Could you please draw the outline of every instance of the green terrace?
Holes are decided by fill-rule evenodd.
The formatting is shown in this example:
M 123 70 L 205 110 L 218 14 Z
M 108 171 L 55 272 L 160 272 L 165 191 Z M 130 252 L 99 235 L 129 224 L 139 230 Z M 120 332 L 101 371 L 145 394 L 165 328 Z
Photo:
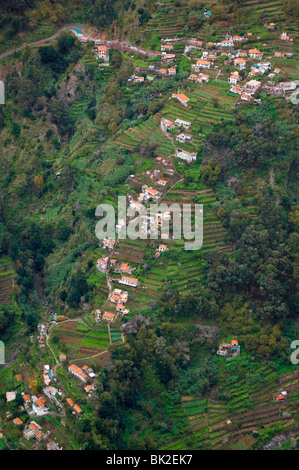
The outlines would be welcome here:
M 11 302 L 12 286 L 12 278 L 16 275 L 14 267 L 11 259 L 7 256 L 2 256 L 0 259 L 0 304 L 6 304 Z

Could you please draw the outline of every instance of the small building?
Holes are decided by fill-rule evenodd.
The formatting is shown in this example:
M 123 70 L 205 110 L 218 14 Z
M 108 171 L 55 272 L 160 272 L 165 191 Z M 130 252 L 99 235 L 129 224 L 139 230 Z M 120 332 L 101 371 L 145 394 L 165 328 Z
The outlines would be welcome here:
M 186 161 L 189 163 L 196 160 L 197 156 L 197 153 L 191 153 L 184 150 L 178 149 L 176 149 L 176 156 L 181 159 Z
M 241 100 L 246 101 L 251 101 L 252 98 L 251 95 L 247 94 L 248 93 L 243 93 L 241 96 Z
M 126 276 L 122 276 L 122 277 L 119 281 L 120 284 L 124 284 L 133 287 L 137 287 L 139 282 L 137 278 L 134 278 Z
M 116 314 L 109 312 L 106 311 L 103 315 L 103 320 L 109 322 L 107 323 L 111 323 L 115 320 Z
M 262 54 L 263 55 L 258 49 L 249 49 L 249 56 L 252 58 L 262 58 Z
M 238 72 L 232 72 L 228 80 L 229 83 L 233 84 L 237 84 L 241 79 L 241 78 Z
M 200 73 L 196 81 L 199 83 L 205 83 L 205 84 L 209 82 L 209 75 L 202 73 Z
M 172 98 L 174 98 L 181 102 L 186 108 L 188 106 L 188 102 L 190 101 L 188 97 L 186 95 L 182 94 L 183 93 L 177 94 L 173 93 L 172 96 Z
M 233 62 L 236 67 L 240 69 L 238 70 L 244 70 L 246 67 L 246 60 L 240 57 L 239 57 L 235 59 L 234 58 Z
M 75 377 L 79 378 L 82 382 L 86 382 L 88 378 L 88 377 L 79 367 L 74 364 L 72 364 L 68 369 L 70 373 L 74 375 Z
M 166 76 L 168 72 L 167 69 L 162 68 L 161 67 L 158 71 L 159 74 L 163 76 Z
M 166 132 L 174 128 L 175 127 L 173 122 L 164 118 L 162 118 L 160 124 L 161 130 L 164 132 Z
M 102 45 L 97 47 L 97 54 L 98 58 L 103 58 L 103 59 L 107 57 L 108 57 L 109 53 L 108 51 L 108 47 L 104 45 Z
M 23 423 L 23 421 L 18 417 L 13 420 L 13 421 L 15 425 L 22 425 Z
M 230 92 L 237 94 L 239 94 L 239 95 L 243 93 L 243 87 L 237 86 L 233 86 L 231 87 L 230 88 Z
M 173 45 L 169 44 L 162 44 L 161 47 L 161 51 L 164 51 L 169 52 L 169 51 L 174 49 Z
M 7 402 L 13 401 L 17 398 L 16 397 L 17 392 L 16 391 L 12 391 L 10 392 L 6 392 L 6 398 Z
M 159 185 L 165 187 L 168 182 L 165 180 L 160 179 L 160 180 L 157 181 L 157 185 L 158 183 Z
M 177 134 L 176 141 L 177 141 L 181 143 L 186 143 L 191 141 L 192 137 L 190 135 L 182 133 L 181 132 L 178 136 Z
M 75 404 L 73 408 L 75 412 L 79 415 L 84 413 L 82 409 L 79 405 Z
M 197 69 L 203 68 L 206 69 L 210 69 L 211 65 L 211 62 L 209 60 L 199 59 L 198 61 L 197 59 L 195 66 L 194 65 L 194 70 L 197 71 Z
M 165 251 L 169 251 L 169 248 L 166 246 L 168 245 L 162 244 L 161 243 L 157 249 L 158 252 L 163 253 Z
M 227 40 L 222 40 L 221 42 L 221 46 L 224 47 L 234 47 L 234 43 L 233 40 L 231 40 L 225 39 Z
M 253 79 L 254 80 L 251 80 L 245 84 L 245 92 L 249 94 L 253 94 L 258 90 L 261 85 L 261 82 Z
M 237 340 L 233 340 L 229 343 L 225 342 L 222 342 L 219 346 L 218 351 L 217 349 L 217 354 L 221 356 L 228 357 L 235 357 L 240 355 L 240 345 L 239 345 Z
M 174 122 L 175 125 L 181 127 L 186 128 L 184 129 L 189 129 L 191 128 L 191 124 L 190 122 L 179 119 L 176 119 Z

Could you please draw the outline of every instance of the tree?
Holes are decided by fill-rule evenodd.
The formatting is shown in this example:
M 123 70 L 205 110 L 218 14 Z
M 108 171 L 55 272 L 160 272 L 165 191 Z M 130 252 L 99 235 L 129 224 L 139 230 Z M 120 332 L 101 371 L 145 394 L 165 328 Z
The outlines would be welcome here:
M 210 186 L 214 186 L 219 179 L 219 178 L 221 174 L 221 167 L 219 163 L 216 159 L 210 159 L 207 165 L 203 166 L 201 170 L 201 178 L 203 182 Z

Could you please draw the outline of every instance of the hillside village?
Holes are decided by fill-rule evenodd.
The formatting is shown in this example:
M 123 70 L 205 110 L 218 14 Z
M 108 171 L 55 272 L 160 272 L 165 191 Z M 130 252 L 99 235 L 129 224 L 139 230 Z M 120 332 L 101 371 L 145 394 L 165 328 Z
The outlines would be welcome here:
M 176 240 L 172 234 L 175 214 L 170 211 L 160 212 L 153 216 L 148 209 L 149 203 L 191 204 L 193 215 L 195 202 L 204 204 L 204 250 L 213 256 L 225 254 L 234 256 L 235 245 L 228 237 L 227 227 L 219 217 L 220 208 L 213 188 L 200 183 L 200 166 L 205 160 L 205 151 L 208 145 L 208 133 L 214 125 L 231 121 L 237 110 L 250 111 L 262 106 L 269 97 L 290 102 L 298 89 L 294 66 L 297 55 L 298 34 L 291 28 L 282 28 L 280 24 L 268 21 L 257 32 L 232 33 L 230 28 L 222 28 L 214 42 L 200 31 L 186 34 L 183 28 L 171 36 L 169 30 L 161 36 L 156 50 L 150 50 L 127 41 L 103 39 L 86 25 L 81 29 L 71 29 L 71 33 L 81 44 L 85 61 L 95 64 L 99 80 L 108 80 L 114 68 L 112 51 L 116 50 L 134 63 L 132 73 L 126 78 L 123 92 L 129 97 L 153 83 L 173 82 L 172 89 L 153 92 L 146 97 L 150 104 L 163 97 L 165 105 L 146 119 L 118 131 L 110 139 L 121 150 L 137 154 L 143 143 L 154 149 L 150 158 L 137 160 L 136 174 L 130 174 L 119 185 L 113 196 L 107 191 L 104 199 L 116 206 L 115 195 L 123 195 L 132 214 L 117 222 L 117 233 L 140 213 L 142 240 L 105 238 L 92 247 L 83 263 L 92 273 L 88 280 L 94 291 L 93 304 L 81 295 L 82 316 L 69 316 L 66 308 L 49 305 L 48 301 L 43 301 L 44 314 L 29 339 L 37 362 L 36 370 L 24 362 L 15 367 L 13 376 L 7 369 L 7 388 L 0 413 L 0 447 L 36 450 L 82 449 L 73 436 L 72 427 L 91 419 L 97 405 L 97 393 L 108 393 L 102 386 L 103 368 L 113 354 L 117 357 L 119 350 L 129 348 L 128 339 L 131 329 L 137 328 L 139 312 L 147 308 L 154 313 L 160 300 L 164 302 L 172 288 L 175 293 L 174 304 L 185 303 L 188 296 L 200 296 L 206 263 L 198 253 L 192 259 L 183 249 L 184 240 Z M 179 415 L 181 426 L 168 434 L 160 424 L 145 431 L 144 416 L 138 411 L 134 417 L 134 429 L 129 440 L 153 432 L 159 449 L 183 449 L 188 439 L 190 448 L 198 444 L 210 449 L 225 449 L 247 436 L 250 448 L 257 436 L 260 421 L 265 426 L 291 426 L 297 403 L 298 373 L 283 365 L 286 374 L 277 379 L 271 365 L 264 361 L 260 369 L 265 378 L 264 384 L 254 376 L 249 386 L 243 376 L 227 400 L 223 390 L 220 401 L 213 396 L 194 397 L 182 393 L 178 404 L 170 394 L 165 400 L 167 411 L 173 420 Z M 196 332 L 192 343 L 203 345 L 220 364 L 221 373 L 225 375 L 225 367 L 233 369 L 246 354 L 255 355 L 246 351 L 244 331 L 233 321 L 235 329 L 220 335 L 198 333 L 202 326 L 191 320 L 190 325 Z M 257 219 L 252 199 L 243 197 L 245 210 L 251 220 Z M 56 181 L 63 180 L 65 170 L 62 159 L 55 166 Z M 172 318 L 164 305 L 167 318 L 162 327 L 171 330 Z M 214 15 L 212 9 L 203 11 L 206 21 Z M 153 415 L 148 396 L 143 405 Z M 160 237 L 151 241 L 150 234 L 158 230 Z M 185 332 L 181 317 L 177 327 Z M 149 366 L 147 373 L 150 378 L 152 373 Z M 237 425 L 242 419 L 243 429 Z

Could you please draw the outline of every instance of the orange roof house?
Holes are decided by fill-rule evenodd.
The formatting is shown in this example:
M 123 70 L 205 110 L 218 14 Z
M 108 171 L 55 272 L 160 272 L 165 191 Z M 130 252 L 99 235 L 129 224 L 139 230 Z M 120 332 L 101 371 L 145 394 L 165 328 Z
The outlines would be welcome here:
M 105 312 L 103 315 L 103 320 L 105 320 L 109 322 L 113 322 L 115 318 L 116 315 L 113 313 L 109 312 Z
M 181 93 L 179 94 L 172 93 L 172 98 L 176 98 L 177 99 L 185 106 L 187 106 L 188 102 L 189 102 L 189 98 L 185 95 Z
M 78 414 L 83 413 L 83 412 L 82 408 L 78 405 L 76 404 L 74 407 L 74 409 Z
M 68 404 L 72 407 L 74 406 L 74 400 L 73 402 L 72 398 L 67 398 L 66 400 Z
M 18 417 L 13 420 L 14 424 L 19 425 L 23 424 L 23 421 L 19 418 Z
M 37 431 L 41 428 L 34 422 L 31 422 L 29 426 L 33 431 Z

